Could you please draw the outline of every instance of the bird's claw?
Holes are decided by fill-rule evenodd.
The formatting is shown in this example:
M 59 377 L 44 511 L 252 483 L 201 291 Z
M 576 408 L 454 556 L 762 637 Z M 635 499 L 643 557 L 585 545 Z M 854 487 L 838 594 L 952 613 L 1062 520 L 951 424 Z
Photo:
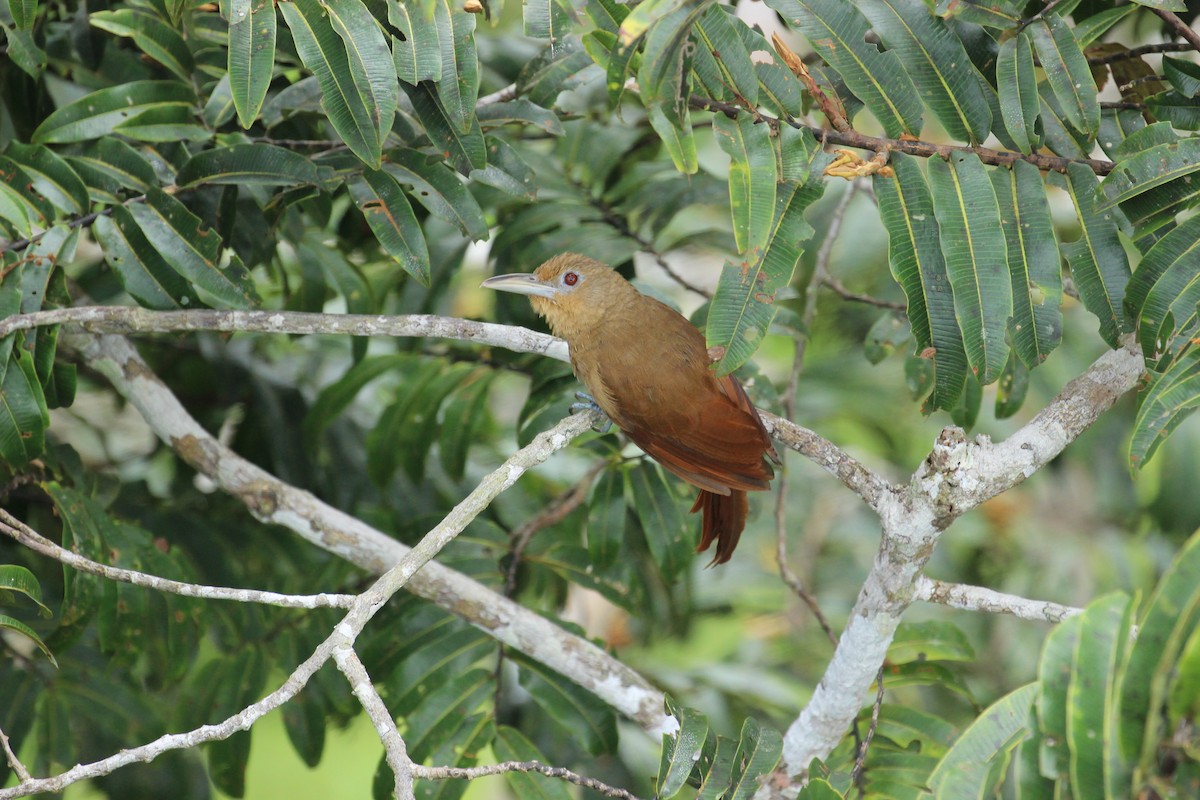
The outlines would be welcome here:
M 604 434 L 610 431 L 612 427 L 612 422 L 605 413 L 595 401 L 593 397 L 585 392 L 579 391 L 574 394 L 579 401 L 570 405 L 569 410 L 571 414 L 593 411 L 597 412 L 602 415 L 602 421 L 597 422 L 592 425 L 592 429 L 598 433 Z

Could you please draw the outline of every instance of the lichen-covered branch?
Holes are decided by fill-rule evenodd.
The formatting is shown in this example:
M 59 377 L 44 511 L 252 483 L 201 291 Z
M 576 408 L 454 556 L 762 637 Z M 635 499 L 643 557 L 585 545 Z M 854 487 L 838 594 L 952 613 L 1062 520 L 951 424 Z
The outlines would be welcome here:
M 997 591 L 983 587 L 941 581 L 922 576 L 917 581 L 913 599 L 946 605 L 954 608 L 998 614 L 1008 614 L 1022 619 L 1056 623 L 1081 613 L 1083 609 L 1047 601 L 1035 600 Z

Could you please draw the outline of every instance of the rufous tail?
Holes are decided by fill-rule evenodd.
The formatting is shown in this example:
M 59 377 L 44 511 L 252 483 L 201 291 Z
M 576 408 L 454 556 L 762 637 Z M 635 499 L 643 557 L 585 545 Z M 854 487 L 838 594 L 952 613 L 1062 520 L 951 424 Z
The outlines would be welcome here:
M 749 506 L 746 492 L 733 489 L 729 495 L 722 495 L 707 491 L 701 490 L 691 510 L 693 513 L 699 510 L 703 512 L 702 535 L 696 552 L 706 551 L 715 540 L 716 552 L 709 567 L 729 561 L 738 543 L 746 522 Z

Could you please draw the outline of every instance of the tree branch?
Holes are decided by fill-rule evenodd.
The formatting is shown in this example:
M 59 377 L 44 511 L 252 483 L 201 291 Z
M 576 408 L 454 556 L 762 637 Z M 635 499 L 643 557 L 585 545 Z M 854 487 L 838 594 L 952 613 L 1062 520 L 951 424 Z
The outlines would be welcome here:
M 336 665 L 349 681 L 352 690 L 374 725 L 384 746 L 386 760 L 394 775 L 394 797 L 398 800 L 410 800 L 414 799 L 413 774 L 414 765 L 408 754 L 406 744 L 397 729 L 391 713 L 375 688 L 365 667 L 352 647 L 342 646 L 334 649 L 333 656 Z
M 954 608 L 1000 614 L 1008 614 L 1026 620 L 1057 623 L 1081 613 L 1083 609 L 1047 601 L 1034 600 L 993 590 L 983 587 L 941 581 L 922 575 L 915 582 L 913 599 L 946 605 Z
M 141 414 L 153 430 L 187 462 L 245 505 L 258 520 L 287 527 L 308 541 L 374 574 L 382 573 L 410 551 L 405 545 L 351 516 L 286 483 L 222 446 L 188 414 L 168 388 L 158 379 L 125 338 L 112 336 L 85 336 L 68 340 Z M 677 722 L 663 712 L 663 695 L 637 673 L 590 642 L 570 634 L 548 620 L 455 571 L 434 562 L 421 571 L 409 587 L 412 592 L 460 616 L 498 640 L 563 673 L 656 736 L 674 730 Z M 553 343 L 553 338 L 511 327 L 515 337 L 536 336 Z M 590 414 L 573 416 L 572 428 L 590 421 Z
M 801 775 L 813 758 L 826 758 L 855 719 L 866 698 L 904 611 L 918 595 L 923 571 L 944 529 L 963 513 L 1026 479 L 1054 458 L 1139 381 L 1145 364 L 1133 338 L 1127 336 L 1120 349 L 1104 353 L 1028 423 L 998 445 L 982 435 L 970 444 L 962 430 L 950 426 L 941 433 L 931 453 L 914 474 L 905 492 L 879 492 L 880 501 L 872 506 L 880 516 L 883 532 L 880 548 L 830 662 L 809 703 L 785 734 L 782 770 L 789 775 Z
M 1200 34 L 1173 12 L 1151 6 L 1150 10 L 1157 15 L 1172 28 L 1176 34 L 1188 42 L 1192 49 L 1200 53 Z
M 594 412 L 569 416 L 549 430 L 539 434 L 527 445 L 482 479 L 477 486 L 413 547 L 405 551 L 383 575 L 355 599 L 347 613 L 330 634 L 304 662 L 273 693 L 215 725 L 206 725 L 186 733 L 166 735 L 145 745 L 129 749 L 87 765 L 77 765 L 55 777 L 25 781 L 14 787 L 0 790 L 0 800 L 58 791 L 80 780 L 106 775 L 136 761 L 149 761 L 170 750 L 189 748 L 205 742 L 225 739 L 237 732 L 248 729 L 264 715 L 281 706 L 301 691 L 315 672 L 339 650 L 348 650 L 373 616 L 393 595 L 408 584 L 452 540 L 503 491 L 510 487 L 522 474 L 568 444 L 575 437 L 587 431 L 599 415 Z M 352 685 L 363 688 L 352 679 Z
M 573 784 L 587 788 L 605 796 L 625 800 L 639 800 L 636 796 L 625 790 L 610 786 L 598 780 L 580 775 L 564 768 L 551 766 L 535 761 L 522 762 L 516 761 L 508 761 L 493 765 L 466 768 L 446 767 L 428 767 L 414 764 L 414 770 L 419 777 L 429 779 L 471 779 L 508 772 L 535 772 L 551 777 L 563 779 Z
M 0 508 L 0 531 L 34 551 L 54 559 L 79 571 L 105 578 L 177 595 L 200 598 L 272 605 L 282 607 L 311 609 L 328 607 L 348 608 L 355 598 L 351 595 L 322 593 L 315 595 L 287 595 L 264 591 L 190 584 L 135 571 L 98 563 L 66 549 L 47 539 L 4 510 Z

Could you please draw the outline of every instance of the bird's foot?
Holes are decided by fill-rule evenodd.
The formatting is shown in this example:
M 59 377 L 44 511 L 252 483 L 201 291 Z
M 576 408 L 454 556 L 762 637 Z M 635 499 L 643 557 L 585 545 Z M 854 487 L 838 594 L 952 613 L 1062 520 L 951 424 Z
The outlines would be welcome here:
M 584 391 L 579 391 L 575 393 L 578 402 L 571 404 L 568 411 L 573 414 L 591 411 L 599 412 L 602 416 L 602 420 L 592 425 L 592 429 L 598 433 L 606 433 L 610 431 L 612 427 L 612 422 L 605 413 L 595 401 L 593 397 Z

